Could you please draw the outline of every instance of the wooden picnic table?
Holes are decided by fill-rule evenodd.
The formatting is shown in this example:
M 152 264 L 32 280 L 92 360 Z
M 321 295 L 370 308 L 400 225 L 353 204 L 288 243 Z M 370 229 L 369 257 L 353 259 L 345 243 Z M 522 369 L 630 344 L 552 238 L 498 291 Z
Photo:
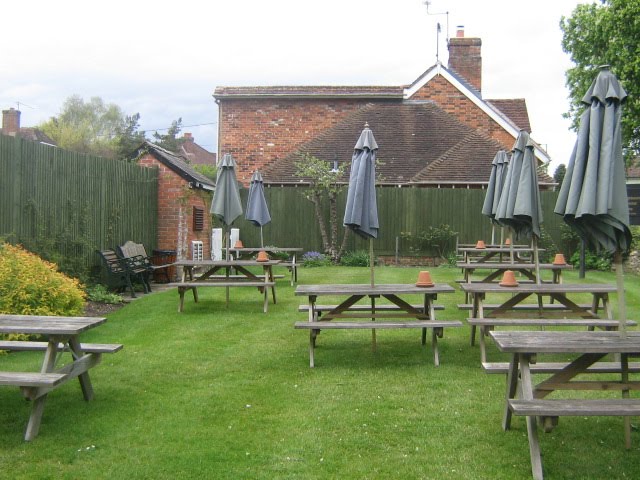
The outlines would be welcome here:
M 483 319 L 504 317 L 516 311 L 528 311 L 537 314 L 536 322 L 541 326 L 558 323 L 549 318 L 555 312 L 561 312 L 564 316 L 572 314 L 579 318 L 594 319 L 591 326 L 598 326 L 599 322 L 595 320 L 601 318 L 598 313 L 600 307 L 604 312 L 604 318 L 610 321 L 614 319 L 608 295 L 616 291 L 615 285 L 609 284 L 587 284 L 521 283 L 513 287 L 506 287 L 496 283 L 463 283 L 459 286 L 471 299 L 470 309 L 471 339 L 471 346 L 475 341 L 476 325 L 474 321 L 478 320 L 481 325 L 480 345 L 481 361 L 486 362 L 486 349 L 483 337 L 495 326 L 488 321 L 483 323 Z M 485 304 L 486 294 L 509 294 L 506 300 L 504 297 L 495 304 Z M 592 302 L 588 304 L 578 304 L 569 297 L 586 293 L 592 297 Z M 537 304 L 527 305 L 522 302 L 531 296 L 537 297 Z M 554 303 L 542 303 L 545 296 L 550 298 Z M 610 323 L 606 323 L 605 328 L 613 328 Z M 518 320 L 514 319 L 512 323 L 517 326 Z M 458 307 L 467 308 L 466 304 Z
M 298 281 L 297 270 L 298 265 L 297 254 L 303 251 L 303 248 L 295 247 L 277 247 L 269 246 L 267 247 L 253 247 L 231 248 L 229 252 L 235 253 L 238 258 L 242 258 L 243 256 L 256 254 L 260 251 L 264 251 L 268 254 L 281 253 L 286 253 L 290 257 L 286 260 L 284 260 L 277 265 L 280 266 L 287 267 L 291 273 L 291 278 L 290 282 L 292 287 Z
M 29 441 L 37 436 L 43 413 L 46 399 L 49 392 L 75 378 L 79 380 L 84 399 L 89 402 L 94 395 L 88 370 L 100 362 L 102 353 L 114 353 L 123 347 L 119 344 L 80 344 L 79 334 L 103 324 L 107 318 L 89 317 L 69 317 L 47 316 L 13 315 L 0 314 L 0 334 L 18 334 L 41 335 L 48 337 L 46 341 L 36 341 L 6 340 L 0 341 L 0 350 L 13 351 L 44 351 L 44 357 L 40 372 L 0 372 L 0 385 L 18 386 L 27 400 L 34 401 L 24 439 Z M 71 352 L 72 361 L 61 367 L 56 366 L 63 352 Z
M 198 302 L 197 287 L 222 287 L 226 289 L 226 305 L 229 306 L 229 287 L 255 287 L 263 296 L 263 310 L 266 314 L 268 310 L 268 289 L 271 289 L 274 305 L 276 301 L 276 284 L 272 267 L 281 263 L 280 260 L 259 261 L 255 260 L 180 260 L 174 264 L 182 269 L 181 282 L 168 284 L 170 286 L 177 287 L 180 298 L 178 311 L 183 312 L 185 291 L 189 290 L 193 291 L 194 301 Z M 264 270 L 262 275 L 256 274 L 248 269 L 252 267 L 260 267 Z M 199 275 L 195 275 L 196 270 L 202 271 Z
M 499 349 L 512 355 L 507 379 L 506 398 L 502 425 L 504 430 L 510 429 L 512 414 L 526 416 L 526 420 L 533 478 L 543 479 L 543 473 L 537 429 L 537 416 L 547 432 L 557 425 L 559 416 L 573 415 L 582 416 L 594 415 L 625 416 L 624 431 L 626 447 L 630 448 L 630 427 L 629 416 L 640 415 L 640 398 L 629 398 L 629 390 L 640 390 L 640 382 L 629 380 L 629 357 L 640 355 L 640 332 L 628 332 L 624 338 L 617 332 L 586 332 L 564 331 L 545 332 L 537 331 L 495 331 L 490 334 Z M 531 371 L 538 355 L 548 353 L 575 356 L 564 368 L 535 385 Z M 620 356 L 617 371 L 619 380 L 604 379 L 600 376 L 593 380 L 575 379 L 577 375 L 592 373 L 591 367 L 609 354 Z M 545 399 L 554 392 L 572 390 L 578 395 L 587 390 L 620 392 L 623 398 L 609 398 Z M 521 391 L 521 398 L 516 398 L 517 391 Z
M 295 295 L 308 297 L 308 304 L 305 309 L 308 314 L 308 322 L 296 322 L 295 327 L 310 330 L 310 366 L 314 368 L 314 351 L 317 336 L 321 329 L 372 329 L 372 343 L 374 350 L 376 345 L 375 329 L 416 328 L 422 329 L 422 345 L 426 344 L 426 328 L 432 328 L 432 342 L 435 366 L 439 365 L 439 355 L 437 347 L 437 337 L 442 336 L 444 327 L 454 327 L 463 326 L 459 321 L 436 321 L 435 314 L 436 307 L 434 303 L 439 293 L 452 293 L 456 290 L 446 284 L 436 284 L 432 287 L 419 287 L 413 284 L 382 284 L 373 286 L 365 284 L 323 284 L 321 285 L 300 285 L 296 288 Z M 341 299 L 337 305 L 317 305 L 317 297 L 336 297 Z M 418 295 L 422 297 L 422 303 L 417 305 L 411 304 L 401 297 L 409 295 Z M 376 303 L 379 298 L 386 299 L 388 303 Z M 386 321 L 386 319 L 402 319 L 402 321 Z M 358 303 L 364 299 L 368 299 L 369 303 Z

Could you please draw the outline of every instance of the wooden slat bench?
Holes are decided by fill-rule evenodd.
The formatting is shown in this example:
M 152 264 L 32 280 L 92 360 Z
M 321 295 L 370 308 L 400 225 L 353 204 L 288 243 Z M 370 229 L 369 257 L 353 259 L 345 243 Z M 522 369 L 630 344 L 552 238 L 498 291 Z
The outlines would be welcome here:
M 565 362 L 540 362 L 542 363 L 530 364 L 530 370 L 532 374 L 550 374 L 557 373 L 564 369 L 569 364 Z M 586 368 L 588 373 L 619 373 L 621 370 L 620 362 L 598 362 Z M 507 374 L 509 370 L 509 362 L 482 362 L 482 368 L 488 374 Z M 628 366 L 629 373 L 640 373 L 640 362 L 630 362 Z
M 446 327 L 461 327 L 463 324 L 459 321 L 445 321 L 426 320 L 422 321 L 395 321 L 391 322 L 385 321 L 369 321 L 365 322 L 353 321 L 344 322 L 330 321 L 320 321 L 314 322 L 304 321 L 296 322 L 294 326 L 298 329 L 307 329 L 311 330 L 310 341 L 310 367 L 314 368 L 314 356 L 315 342 L 318 332 L 323 329 L 367 329 L 371 330 L 384 329 L 419 328 L 423 330 L 422 345 L 426 344 L 426 336 L 424 333 L 428 327 L 432 329 L 432 346 L 434 354 L 434 365 L 439 366 L 439 353 L 437 345 L 437 329 L 441 330 Z
M 540 306 L 537 304 L 519 304 L 511 307 L 511 310 L 518 311 L 525 311 L 540 310 Z M 568 310 L 567 306 L 557 303 L 551 304 L 543 304 L 542 311 L 557 311 Z M 467 303 L 462 304 L 457 304 L 458 309 L 463 310 L 472 310 L 474 305 Z M 484 304 L 483 307 L 486 310 L 490 310 L 499 308 L 500 304 Z M 590 304 L 578 304 L 579 308 L 591 309 L 594 305 Z
M 376 310 L 385 311 L 400 311 L 398 305 L 388 304 L 375 305 Z M 327 312 L 335 309 L 338 305 L 315 305 L 315 309 L 320 316 L 322 312 Z M 370 311 L 372 306 L 364 304 L 356 304 L 349 307 L 349 311 Z M 298 307 L 298 312 L 309 312 L 309 304 L 303 304 Z M 416 304 L 411 307 L 422 312 L 425 306 Z M 444 305 L 434 305 L 434 310 L 444 310 Z
M 16 341 L 0 340 L 0 350 L 13 351 L 43 351 L 47 349 L 47 342 L 37 341 Z M 119 351 L 123 348 L 123 344 L 105 344 L 81 343 L 80 345 L 83 352 L 88 353 L 114 353 Z M 59 343 L 58 349 L 68 351 L 68 346 Z
M 56 373 L 19 372 L 0 372 L 0 385 L 11 386 L 15 386 L 23 388 L 38 388 L 42 387 L 49 388 L 53 388 L 65 380 L 67 376 L 66 374 Z
M 535 399 L 531 400 L 509 399 L 509 407 L 515 415 L 526 416 L 554 417 L 563 416 L 640 416 L 640 398 L 625 398 L 621 399 Z
M 615 320 L 591 318 L 575 318 L 569 319 L 547 318 L 468 318 L 466 322 L 473 327 L 480 327 L 479 343 L 482 363 L 486 363 L 486 347 L 485 338 L 488 334 L 488 331 L 498 326 L 529 327 L 559 327 L 563 326 L 582 327 L 586 327 L 590 330 L 596 328 L 600 328 L 604 330 L 612 330 L 617 329 L 619 325 L 619 321 Z M 637 322 L 628 319 L 627 326 L 636 326 Z
M 264 295 L 264 305 L 263 309 L 266 314 L 268 301 L 267 290 L 270 287 L 274 287 L 275 282 L 259 281 L 243 281 L 239 278 L 234 281 L 227 282 L 223 281 L 204 282 L 206 281 L 185 282 L 171 283 L 167 285 L 170 287 L 177 287 L 180 299 L 178 311 L 182 313 L 184 304 L 184 295 L 187 290 L 192 290 L 195 302 L 198 303 L 197 287 L 252 287 L 260 289 Z

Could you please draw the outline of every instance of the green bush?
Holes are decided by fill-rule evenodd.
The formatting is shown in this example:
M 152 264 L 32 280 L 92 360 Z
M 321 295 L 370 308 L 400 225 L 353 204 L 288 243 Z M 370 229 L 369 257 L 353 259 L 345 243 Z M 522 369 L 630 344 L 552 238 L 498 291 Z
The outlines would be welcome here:
M 597 254 L 589 250 L 585 250 L 585 269 L 598 270 L 606 272 L 611 271 L 612 259 L 612 255 L 604 252 Z M 570 262 L 575 268 L 579 268 L 580 264 L 580 252 L 576 251 L 570 258 Z
M 425 231 L 421 232 L 414 236 L 411 232 L 401 232 L 400 237 L 409 242 L 409 250 L 415 253 L 425 253 L 437 256 L 443 258 L 447 258 L 448 254 L 455 251 L 455 240 L 458 234 L 447 224 L 442 224 L 436 227 L 430 225 Z
M 6 243 L 0 245 L 0 313 L 31 315 L 57 315 L 66 316 L 81 315 L 84 309 L 85 294 L 78 280 L 70 278 L 59 272 L 55 264 L 50 263 L 31 253 L 19 246 L 14 246 Z
M 110 292 L 105 285 L 100 284 L 96 284 L 86 289 L 87 296 L 90 301 L 108 304 L 119 304 L 124 302 L 123 297 L 119 294 Z
M 370 265 L 370 260 L 369 253 L 364 250 L 360 250 L 354 251 L 347 252 L 341 256 L 340 264 L 344 266 L 359 267 L 366 267 Z

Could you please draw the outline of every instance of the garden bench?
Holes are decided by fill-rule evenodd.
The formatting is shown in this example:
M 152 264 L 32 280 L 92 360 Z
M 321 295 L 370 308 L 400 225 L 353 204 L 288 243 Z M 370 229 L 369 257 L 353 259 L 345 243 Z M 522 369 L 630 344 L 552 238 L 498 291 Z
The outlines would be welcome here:
M 157 265 L 152 262 L 152 258 L 147 255 L 144 245 L 140 243 L 136 243 L 132 241 L 128 241 L 118 247 L 118 252 L 121 258 L 125 259 L 128 263 L 129 267 L 136 270 L 143 269 L 146 273 L 147 284 L 150 291 L 150 285 L 148 279 L 150 275 L 156 272 L 163 274 L 165 277 L 167 283 L 171 281 L 169 270 L 173 265 L 172 263 L 160 265 Z
M 573 318 L 569 319 L 549 318 L 468 318 L 467 321 L 470 326 L 480 328 L 480 345 L 481 361 L 486 363 L 486 349 L 485 336 L 487 336 L 489 331 L 499 326 L 526 327 L 550 327 L 573 326 L 579 326 L 586 327 L 590 330 L 594 330 L 594 328 L 600 328 L 606 330 L 613 330 L 617 329 L 619 325 L 619 321 L 615 320 L 592 318 Z M 633 326 L 637 325 L 636 321 L 627 320 L 627 326 Z
M 150 292 L 150 287 L 148 281 L 148 270 L 143 267 L 136 267 L 132 262 L 118 256 L 115 251 L 111 249 L 99 250 L 96 251 L 100 256 L 107 273 L 106 281 L 107 285 L 120 291 L 129 289 L 133 298 L 136 297 L 132 281 L 137 280 L 142 284 L 145 293 Z
M 539 304 L 518 304 L 511 307 L 511 310 L 518 311 L 527 311 L 540 310 L 541 308 Z M 542 306 L 542 310 L 547 311 L 556 311 L 569 310 L 565 305 L 553 303 L 554 304 L 545 304 Z M 473 310 L 473 304 L 467 303 L 462 304 L 457 304 L 458 309 L 463 310 Z M 484 304 L 483 308 L 487 310 L 497 309 L 502 305 L 498 304 Z M 588 304 L 578 304 L 579 307 L 585 309 L 592 309 L 592 304 Z
M 16 386 L 22 388 L 51 388 L 55 387 L 65 380 L 67 376 L 66 374 L 56 373 L 19 372 L 0 372 L 0 385 L 11 386 Z

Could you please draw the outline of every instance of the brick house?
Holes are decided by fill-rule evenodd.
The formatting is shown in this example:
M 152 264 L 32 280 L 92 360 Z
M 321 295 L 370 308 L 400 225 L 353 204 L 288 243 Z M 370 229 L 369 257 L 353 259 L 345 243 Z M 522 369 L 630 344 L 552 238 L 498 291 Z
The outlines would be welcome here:
M 2 110 L 2 128 L 0 128 L 0 134 L 11 136 L 18 136 L 24 139 L 41 143 L 54 146 L 57 144 L 42 131 L 36 128 L 28 127 L 21 127 L 20 119 L 21 117 L 21 111 L 10 107 L 8 110 Z
M 216 87 L 214 96 L 219 106 L 219 153 L 231 153 L 238 163 L 237 174 L 240 181 L 247 184 L 253 171 L 260 168 L 266 184 L 297 184 L 305 180 L 294 176 L 294 163 L 307 152 L 328 161 L 349 161 L 353 147 L 365 123 L 369 123 L 380 146 L 378 157 L 382 164 L 379 170 L 382 185 L 407 185 L 441 187 L 481 187 L 487 184 L 493 159 L 498 149 L 510 150 L 521 129 L 531 132 L 525 99 L 484 100 L 481 93 L 482 78 L 481 39 L 464 37 L 463 29 L 449 43 L 449 66 L 433 65 L 408 86 L 326 86 Z M 550 159 L 544 150 L 536 147 L 536 155 L 540 163 L 548 163 Z M 550 187 L 554 181 L 546 175 L 540 175 L 541 188 Z
M 180 147 L 180 155 L 184 157 L 192 165 L 208 165 L 215 166 L 217 163 L 217 154 L 208 151 L 196 143 L 192 134 L 185 132 L 183 136 L 183 141 Z
M 155 167 L 159 168 L 158 183 L 158 229 L 157 248 L 163 250 L 175 250 L 179 259 L 191 257 L 191 241 L 202 241 L 206 258 L 211 249 L 210 238 L 211 227 L 209 211 L 214 187 L 214 182 L 197 172 L 181 157 L 150 142 L 146 142 L 138 149 L 136 158 L 137 164 L 146 167 Z

